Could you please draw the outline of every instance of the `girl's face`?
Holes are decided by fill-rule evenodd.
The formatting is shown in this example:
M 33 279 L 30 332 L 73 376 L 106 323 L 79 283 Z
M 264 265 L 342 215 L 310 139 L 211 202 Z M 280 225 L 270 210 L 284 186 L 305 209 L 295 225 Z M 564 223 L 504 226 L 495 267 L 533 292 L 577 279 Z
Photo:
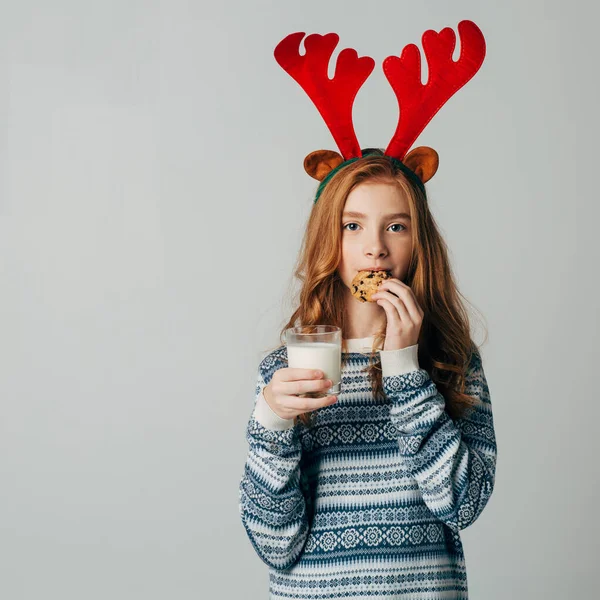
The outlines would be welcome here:
M 401 189 L 392 183 L 364 182 L 355 187 L 348 196 L 344 207 L 342 219 L 342 257 L 337 270 L 344 284 L 350 289 L 352 280 L 358 271 L 378 267 L 391 271 L 394 278 L 404 281 L 409 267 L 412 249 L 412 236 L 409 203 Z

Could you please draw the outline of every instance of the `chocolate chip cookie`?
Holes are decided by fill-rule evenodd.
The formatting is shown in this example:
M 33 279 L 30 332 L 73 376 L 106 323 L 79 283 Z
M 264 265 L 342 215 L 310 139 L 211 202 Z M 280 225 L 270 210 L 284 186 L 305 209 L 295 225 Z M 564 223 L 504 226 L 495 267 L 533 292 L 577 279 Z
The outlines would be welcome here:
M 391 271 L 378 271 L 362 270 L 364 271 L 359 271 L 353 279 L 351 285 L 351 291 L 352 295 L 362 302 L 372 302 L 371 297 L 377 290 L 381 282 L 392 277 Z

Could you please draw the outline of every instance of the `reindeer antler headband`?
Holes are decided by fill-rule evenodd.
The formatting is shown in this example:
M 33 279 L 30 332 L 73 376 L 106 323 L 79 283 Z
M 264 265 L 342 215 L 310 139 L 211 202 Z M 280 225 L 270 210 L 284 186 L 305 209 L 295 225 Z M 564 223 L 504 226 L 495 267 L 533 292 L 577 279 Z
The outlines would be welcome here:
M 425 195 L 424 183 L 433 177 L 439 165 L 439 154 L 432 148 L 424 146 L 417 147 L 407 154 L 408 150 L 432 118 L 449 99 L 474 76 L 483 62 L 486 48 L 483 34 L 474 22 L 465 19 L 458 24 L 461 43 L 460 58 L 455 62 L 452 58 L 456 41 L 455 31 L 447 27 L 438 32 L 429 29 L 421 36 L 428 67 L 428 81 L 424 86 L 421 82 L 421 56 L 419 48 L 414 44 L 406 44 L 400 56 L 389 56 L 383 62 L 383 70 L 397 97 L 400 113 L 396 130 L 384 153 L 399 168 L 418 185 Z M 328 78 L 328 64 L 340 38 L 336 33 L 312 34 L 304 39 L 305 55 L 299 55 L 299 45 L 306 33 L 296 32 L 285 37 L 274 50 L 275 59 L 284 70 L 300 84 L 316 106 L 330 131 L 341 153 L 330 150 L 317 150 L 308 154 L 304 160 L 304 169 L 312 177 L 321 182 L 314 201 L 316 203 L 323 188 L 339 169 L 359 159 L 362 155 L 352 121 L 352 110 L 355 97 L 375 66 L 375 62 L 370 56 L 358 57 L 356 50 L 349 48 L 343 49 L 339 54 L 333 79 Z

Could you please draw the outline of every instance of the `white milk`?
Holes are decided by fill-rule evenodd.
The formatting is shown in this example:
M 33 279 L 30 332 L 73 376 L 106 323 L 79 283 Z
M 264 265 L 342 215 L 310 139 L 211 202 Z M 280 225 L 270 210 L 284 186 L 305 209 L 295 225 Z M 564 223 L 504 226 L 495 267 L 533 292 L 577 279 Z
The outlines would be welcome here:
M 291 344 L 287 344 L 288 363 L 289 367 L 296 368 L 301 368 L 318 369 L 324 372 L 324 379 L 330 379 L 332 382 L 332 387 L 327 393 L 339 393 L 341 388 L 341 347 L 339 344 L 324 342 L 309 342 L 311 343 Z

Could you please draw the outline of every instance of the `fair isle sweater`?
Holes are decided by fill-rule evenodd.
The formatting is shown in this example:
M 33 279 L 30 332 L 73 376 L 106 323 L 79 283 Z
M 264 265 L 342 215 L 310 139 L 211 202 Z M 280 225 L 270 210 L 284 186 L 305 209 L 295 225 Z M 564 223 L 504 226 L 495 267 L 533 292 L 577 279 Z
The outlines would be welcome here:
M 239 506 L 242 522 L 254 550 L 269 568 L 270 600 L 401 599 L 417 600 L 468 599 L 466 564 L 459 532 L 477 520 L 493 492 L 497 452 L 490 396 L 479 353 L 475 346 L 467 372 L 465 392 L 482 400 L 473 412 L 454 422 L 445 410 L 445 400 L 426 370 L 419 368 L 417 345 L 402 350 L 379 350 L 386 401 L 375 400 L 368 375 L 362 371 L 368 364 L 373 337 L 346 340 L 348 347 L 338 402 L 314 411 L 312 427 L 279 417 L 265 401 L 262 390 L 277 369 L 288 366 L 286 346 L 280 346 L 260 361 L 253 409 L 245 432 L 249 448 L 239 488 Z

